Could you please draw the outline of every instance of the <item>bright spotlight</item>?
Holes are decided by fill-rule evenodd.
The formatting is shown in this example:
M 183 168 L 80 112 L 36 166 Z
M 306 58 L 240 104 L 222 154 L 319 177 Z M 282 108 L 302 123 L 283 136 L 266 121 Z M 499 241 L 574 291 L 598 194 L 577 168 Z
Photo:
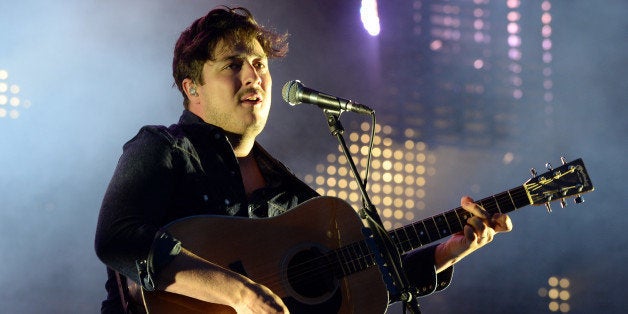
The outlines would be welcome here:
M 377 7 L 377 0 L 362 0 L 361 5 L 360 12 L 361 20 L 365 29 L 371 36 L 375 36 L 379 35 L 380 31 L 380 24 Z

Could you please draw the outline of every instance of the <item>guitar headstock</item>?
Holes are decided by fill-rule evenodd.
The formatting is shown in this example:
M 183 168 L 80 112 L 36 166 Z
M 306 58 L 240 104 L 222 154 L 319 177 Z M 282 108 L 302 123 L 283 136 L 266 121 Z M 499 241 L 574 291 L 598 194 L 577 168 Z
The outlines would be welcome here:
M 531 205 L 546 205 L 549 213 L 551 211 L 550 202 L 560 200 L 562 207 L 566 206 L 564 199 L 568 197 L 575 196 L 575 203 L 582 203 L 583 201 L 581 194 L 595 190 L 584 165 L 582 159 L 577 159 L 566 164 L 565 158 L 560 158 L 563 164 L 559 167 L 553 170 L 549 164 L 546 165 L 549 171 L 539 175 L 538 176 L 533 168 L 531 171 L 534 177 L 529 180 L 523 185 Z

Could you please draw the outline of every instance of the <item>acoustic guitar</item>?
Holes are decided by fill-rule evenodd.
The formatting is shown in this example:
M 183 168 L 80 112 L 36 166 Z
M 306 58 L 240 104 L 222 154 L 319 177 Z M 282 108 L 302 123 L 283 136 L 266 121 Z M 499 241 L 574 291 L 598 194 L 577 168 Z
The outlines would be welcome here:
M 363 234 L 364 225 L 352 207 L 341 199 L 330 197 L 316 197 L 281 215 L 271 218 L 256 219 L 216 216 L 194 216 L 178 220 L 167 226 L 167 230 L 182 242 L 186 248 L 205 259 L 242 274 L 268 287 L 282 298 L 292 313 L 300 314 L 309 313 L 384 313 L 389 305 L 389 296 L 375 258 Z M 565 198 L 574 196 L 577 203 L 583 202 L 580 195 L 594 189 L 582 160 L 578 159 L 566 164 L 563 158 L 563 165 L 540 175 L 536 175 L 522 185 L 477 201 L 482 206 L 490 213 L 507 213 L 528 205 L 545 205 L 549 208 L 549 202 L 558 201 L 563 205 Z M 388 232 L 390 237 L 400 252 L 407 252 L 447 237 L 462 230 L 471 214 L 459 207 Z M 148 313 L 235 313 L 234 309 L 224 305 L 208 303 L 172 293 L 157 291 L 142 291 L 140 300 Z

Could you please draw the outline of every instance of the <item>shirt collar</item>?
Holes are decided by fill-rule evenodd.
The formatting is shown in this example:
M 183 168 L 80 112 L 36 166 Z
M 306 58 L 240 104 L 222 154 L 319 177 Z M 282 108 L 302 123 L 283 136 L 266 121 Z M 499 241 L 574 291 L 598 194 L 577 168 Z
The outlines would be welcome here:
M 202 120 L 203 119 L 190 111 L 186 109 L 185 108 L 179 120 L 179 124 L 203 124 L 210 125 L 208 124 Z
M 252 153 L 255 155 L 261 170 L 265 178 L 269 181 L 269 185 L 273 185 L 273 181 L 275 181 L 277 174 L 274 168 L 280 166 L 285 167 L 271 156 L 257 141 L 255 141 Z M 205 122 L 203 119 L 185 108 L 179 120 L 179 124 L 184 125 L 202 125 L 206 127 L 210 130 L 216 132 L 225 133 L 221 128 Z

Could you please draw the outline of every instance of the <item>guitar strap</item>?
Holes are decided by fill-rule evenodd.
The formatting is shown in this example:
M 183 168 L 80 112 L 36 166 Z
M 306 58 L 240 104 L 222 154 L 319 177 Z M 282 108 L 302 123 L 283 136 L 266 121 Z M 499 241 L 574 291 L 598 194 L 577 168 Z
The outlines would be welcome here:
M 124 313 L 130 313 L 129 310 L 129 294 L 128 287 L 126 283 L 126 277 L 123 277 L 119 272 L 115 271 L 115 275 L 118 286 L 118 289 L 122 306 L 124 311 Z
M 130 291 L 126 276 L 123 275 L 116 271 L 116 280 L 118 283 L 118 292 L 120 295 L 120 303 L 122 303 L 122 308 L 125 314 L 145 314 L 146 310 L 144 307 L 137 304 Z

